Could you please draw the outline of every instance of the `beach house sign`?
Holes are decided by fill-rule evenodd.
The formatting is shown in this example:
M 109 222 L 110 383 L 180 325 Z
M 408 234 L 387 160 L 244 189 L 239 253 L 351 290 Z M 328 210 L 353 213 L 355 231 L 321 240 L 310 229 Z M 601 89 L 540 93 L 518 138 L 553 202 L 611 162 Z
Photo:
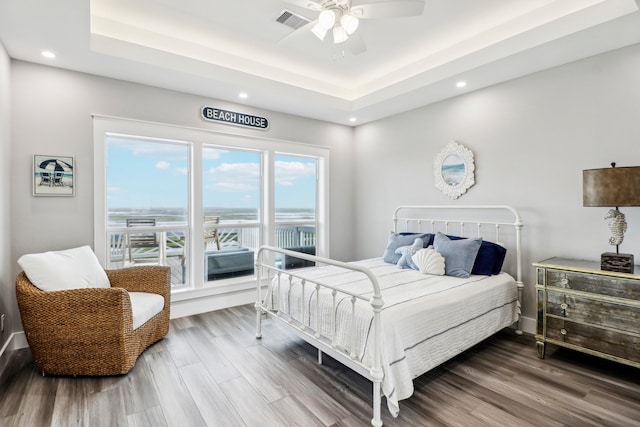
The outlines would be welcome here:
M 267 129 L 269 124 L 268 119 L 264 117 L 256 116 L 238 112 L 230 111 L 208 106 L 203 107 L 201 112 L 203 119 L 210 121 L 236 125 L 260 129 Z

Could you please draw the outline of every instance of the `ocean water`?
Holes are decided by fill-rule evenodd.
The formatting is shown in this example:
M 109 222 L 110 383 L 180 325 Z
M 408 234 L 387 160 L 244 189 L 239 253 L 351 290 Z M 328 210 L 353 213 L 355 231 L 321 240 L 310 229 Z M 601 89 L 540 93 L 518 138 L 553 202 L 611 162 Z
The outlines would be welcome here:
M 139 217 L 151 217 L 155 218 L 158 225 L 187 225 L 187 210 L 180 208 L 150 208 L 146 209 L 124 208 L 115 208 L 108 211 L 108 227 L 124 227 L 126 223 L 126 218 Z M 205 216 L 220 216 L 222 224 L 230 222 L 243 222 L 256 221 L 260 218 L 258 209 L 236 208 L 204 208 Z M 288 209 L 281 209 L 276 211 L 276 221 L 290 221 L 311 220 L 315 218 L 315 210 L 302 208 L 290 208 Z
M 447 185 L 454 186 L 459 185 L 464 180 L 465 176 L 465 164 L 450 164 L 448 165 L 442 165 L 442 176 L 444 181 Z

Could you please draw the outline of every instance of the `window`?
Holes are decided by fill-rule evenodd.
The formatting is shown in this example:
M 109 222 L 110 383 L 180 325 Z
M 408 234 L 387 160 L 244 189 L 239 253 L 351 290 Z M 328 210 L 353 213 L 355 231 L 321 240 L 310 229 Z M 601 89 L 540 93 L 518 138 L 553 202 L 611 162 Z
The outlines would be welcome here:
M 275 186 L 275 246 L 309 254 L 315 255 L 316 251 L 317 162 L 315 158 L 276 154 L 274 164 Z M 278 260 L 285 269 L 297 268 L 307 266 L 312 263 L 296 257 L 285 256 Z
M 205 262 L 204 281 L 210 281 L 242 276 L 253 275 L 254 271 L 255 253 L 261 244 L 260 236 L 262 193 L 262 152 L 223 148 L 207 145 L 202 149 L 202 199 L 203 203 L 204 253 Z
M 106 209 L 109 246 L 107 268 L 118 268 L 147 264 L 166 264 L 172 268 L 172 284 L 176 287 L 185 286 L 187 274 L 186 251 L 189 232 L 189 144 L 182 142 L 149 139 L 108 133 L 105 138 L 106 158 Z
M 152 263 L 171 266 L 173 290 L 248 284 L 253 280 L 255 257 L 260 246 L 265 244 L 327 256 L 326 245 L 327 228 L 326 209 L 329 152 L 326 148 L 164 125 L 110 118 L 94 117 L 95 169 L 95 251 L 107 269 Z M 304 260 L 284 257 L 274 260 L 289 269 L 299 266 Z

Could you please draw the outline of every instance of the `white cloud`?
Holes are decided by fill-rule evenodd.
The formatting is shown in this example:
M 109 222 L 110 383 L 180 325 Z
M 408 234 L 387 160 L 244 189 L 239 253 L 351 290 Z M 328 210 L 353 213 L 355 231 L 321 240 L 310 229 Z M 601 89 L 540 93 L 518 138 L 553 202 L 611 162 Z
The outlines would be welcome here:
M 132 137 L 127 137 L 109 136 L 108 141 L 109 147 L 113 147 L 129 151 L 133 156 L 148 157 L 157 157 L 168 158 L 176 160 L 186 160 L 188 151 L 186 144 L 176 143 L 168 141 L 139 139 Z
M 170 167 L 170 163 L 165 161 L 158 161 L 155 165 L 156 168 L 159 169 L 164 170 L 169 168 Z
M 277 185 L 290 186 L 294 185 L 294 181 L 299 178 L 311 176 L 315 176 L 316 172 L 315 164 L 313 163 L 275 161 L 275 177 Z
M 216 182 L 218 183 L 213 183 L 207 186 L 207 189 L 211 191 L 230 192 L 237 192 L 254 191 L 258 187 L 254 184 L 237 182 Z
M 258 163 L 223 163 L 217 167 L 211 168 L 205 172 L 206 178 L 206 188 L 211 191 L 234 192 L 255 191 L 259 185 L 260 179 L 260 168 Z
M 257 163 L 223 163 L 216 167 L 209 168 L 205 173 L 206 187 L 209 191 L 232 192 L 256 191 L 260 182 L 260 165 Z M 316 167 L 314 163 L 275 161 L 275 174 L 277 184 L 283 186 L 293 186 L 296 180 L 303 177 L 315 176 L 316 172 Z
M 222 154 L 227 153 L 228 153 L 228 150 L 227 150 L 205 148 L 202 151 L 202 156 L 204 160 L 216 160 L 220 158 Z

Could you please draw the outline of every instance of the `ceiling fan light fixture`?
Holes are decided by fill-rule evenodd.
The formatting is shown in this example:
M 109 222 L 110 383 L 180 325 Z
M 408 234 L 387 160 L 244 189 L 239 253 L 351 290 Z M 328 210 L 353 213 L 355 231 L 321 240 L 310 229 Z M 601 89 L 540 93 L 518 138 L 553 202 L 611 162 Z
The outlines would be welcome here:
M 358 28 L 359 22 L 358 18 L 357 18 L 352 15 L 348 14 L 344 14 L 341 18 L 340 23 L 340 25 L 344 28 L 345 32 L 349 35 L 353 34 L 356 30 Z
M 332 10 L 323 10 L 319 15 L 318 20 L 320 25 L 326 29 L 327 30 L 331 29 L 335 25 L 336 21 L 336 15 L 334 11 Z
M 337 44 L 345 42 L 348 38 L 347 32 L 345 30 L 341 25 L 336 25 L 333 29 L 333 35 L 334 43 Z
M 317 37 L 322 41 L 325 37 L 328 30 L 325 28 L 324 28 L 320 22 L 316 23 L 311 30 L 313 34 Z

